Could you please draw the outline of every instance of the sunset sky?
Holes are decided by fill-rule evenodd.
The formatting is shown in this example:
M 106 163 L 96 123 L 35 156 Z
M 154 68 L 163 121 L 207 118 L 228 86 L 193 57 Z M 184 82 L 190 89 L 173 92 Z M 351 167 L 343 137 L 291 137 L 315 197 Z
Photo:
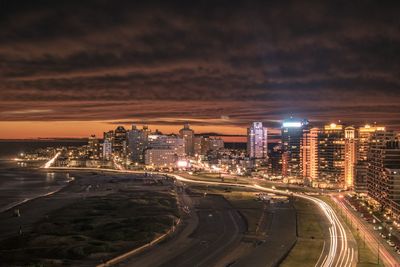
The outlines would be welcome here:
M 214 132 L 226 134 L 245 134 L 248 122 L 263 121 L 267 127 L 278 127 L 281 120 L 289 116 L 308 118 L 316 123 L 342 120 L 350 125 L 377 122 L 400 130 L 400 8 L 388 1 L 152 1 L 0 1 L 0 138 L 73 137 L 82 137 L 112 129 L 117 125 L 144 124 L 167 133 L 179 130 L 184 122 L 189 122 L 197 132 Z

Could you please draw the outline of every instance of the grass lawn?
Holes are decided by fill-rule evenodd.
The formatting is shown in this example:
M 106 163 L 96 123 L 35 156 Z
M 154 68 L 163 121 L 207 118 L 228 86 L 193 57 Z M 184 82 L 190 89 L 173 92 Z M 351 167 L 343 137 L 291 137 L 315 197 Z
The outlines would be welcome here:
M 297 199 L 293 202 L 297 212 L 297 219 L 298 241 L 287 257 L 280 266 L 286 267 L 290 267 L 294 266 L 299 267 L 305 267 L 314 266 L 318 259 L 322 251 L 324 244 L 323 226 L 320 224 L 322 215 L 314 204 L 302 199 Z
M 218 182 L 233 183 L 244 184 L 248 184 L 248 181 L 245 181 L 243 177 L 239 177 L 236 179 L 232 177 L 228 177 L 225 175 L 220 176 L 220 174 L 218 173 L 195 173 L 192 175 L 185 173 L 180 173 L 179 175 L 183 177 L 195 180 L 200 180 Z
M 25 232 L 23 236 L 14 236 L 0 242 L 0 262 L 8 266 L 36 264 L 42 264 L 46 266 L 56 266 L 64 264 L 70 265 L 77 260 L 93 260 L 98 263 L 103 259 L 108 259 L 115 255 L 142 245 L 150 241 L 169 230 L 173 222 L 178 216 L 178 210 L 175 195 L 171 193 L 162 193 L 151 191 L 128 192 L 128 191 L 110 194 L 106 196 L 97 196 L 84 198 L 68 206 L 59 209 L 51 213 L 47 217 L 33 225 L 32 230 Z
M 255 192 L 248 192 L 243 191 L 239 192 L 223 193 L 224 197 L 244 216 L 247 222 L 248 226 L 248 233 L 255 233 L 261 216 L 264 211 L 264 203 L 260 201 L 255 201 Z
M 314 266 L 318 259 L 322 250 L 324 242 L 323 240 L 315 240 L 300 238 L 299 237 L 295 246 L 287 257 L 284 261 L 280 266 L 283 267 L 307 267 Z
M 249 190 L 244 191 L 243 189 L 230 187 L 224 188 L 220 186 L 211 186 L 197 185 L 191 187 L 192 192 L 202 193 L 206 192 L 209 194 L 218 194 L 223 196 L 230 202 L 232 206 L 236 209 L 243 215 L 247 222 L 248 226 L 248 233 L 255 233 L 261 216 L 263 212 L 264 203 L 256 200 L 255 193 L 257 192 L 252 192 Z

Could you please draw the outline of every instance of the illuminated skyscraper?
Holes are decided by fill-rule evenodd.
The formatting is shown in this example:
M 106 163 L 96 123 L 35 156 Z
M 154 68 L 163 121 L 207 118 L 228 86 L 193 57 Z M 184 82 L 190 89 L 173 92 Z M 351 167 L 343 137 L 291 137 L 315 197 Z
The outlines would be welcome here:
M 148 147 L 145 151 L 144 155 L 145 163 L 146 165 L 150 165 L 156 167 L 176 167 L 177 162 L 185 157 L 185 140 L 177 136 L 155 135 L 148 135 Z
M 301 140 L 301 167 L 302 175 L 309 183 L 318 179 L 318 134 L 320 130 L 319 128 L 313 128 L 308 131 L 305 131 Z
M 252 159 L 266 159 L 267 157 L 268 150 L 267 145 L 267 128 L 263 127 L 263 126 L 262 122 L 253 122 L 249 128 L 247 130 L 247 152 L 248 156 Z
M 283 122 L 281 130 L 282 140 L 282 176 L 298 177 L 302 177 L 301 166 L 301 141 L 303 137 L 303 133 L 308 129 L 308 121 L 304 120 L 288 119 Z
M 320 179 L 336 186 L 344 186 L 344 177 L 345 155 L 345 139 L 343 126 L 332 123 L 331 125 L 326 125 L 322 131 L 318 135 L 318 143 L 319 169 L 318 174 Z
M 127 141 L 127 133 L 124 127 L 122 126 L 118 126 L 114 132 L 113 152 L 116 155 L 120 157 L 122 157 L 126 156 L 126 152 L 127 144 L 126 139 Z
M 393 132 L 376 132 L 372 138 L 376 140 L 377 142 L 371 144 L 369 151 L 368 158 L 367 181 L 368 191 L 368 195 L 378 202 L 382 206 L 383 210 L 390 212 L 394 216 L 396 220 L 400 219 L 400 144 Z
M 356 132 L 354 127 L 346 127 L 345 130 L 345 166 L 344 170 L 345 174 L 345 187 L 348 188 L 353 188 L 354 186 L 355 169 L 355 165 L 357 158 L 357 145 Z
M 95 135 L 91 135 L 88 140 L 88 155 L 90 159 L 99 159 L 101 156 L 101 147 L 99 141 L 99 140 Z
M 282 174 L 282 163 L 283 165 L 282 158 L 282 145 L 280 144 L 276 145 L 270 150 L 268 157 L 269 173 L 269 174 L 273 176 L 281 176 Z
M 201 144 L 203 137 L 201 136 L 196 136 L 194 139 L 194 154 L 198 156 L 201 155 L 201 148 L 202 148 Z
M 148 149 L 169 149 L 173 150 L 177 157 L 181 158 L 185 157 L 186 153 L 185 152 L 185 140 L 182 138 L 178 136 L 174 135 L 155 135 L 153 134 L 148 136 Z
M 354 190 L 358 193 L 367 193 L 367 179 L 368 157 L 368 153 L 372 137 L 376 132 L 380 132 L 385 131 L 385 127 L 377 126 L 366 125 L 358 129 L 357 148 L 357 158 L 355 167 L 355 171 Z
M 224 142 L 222 138 L 213 136 L 196 136 L 194 139 L 194 151 L 195 155 L 201 156 L 205 156 L 210 151 L 216 151 L 224 148 Z
M 134 125 L 132 125 L 132 129 L 128 132 L 128 148 L 130 155 L 130 157 L 133 162 L 140 163 L 144 163 L 144 152 L 147 147 L 148 143 L 148 136 L 150 132 L 147 126 L 143 126 L 143 129 L 139 129 Z
M 185 153 L 189 156 L 193 156 L 194 154 L 194 132 L 190 127 L 188 123 L 185 123 L 184 126 L 179 132 L 180 137 L 184 139 L 185 143 Z
M 106 160 L 110 160 L 112 157 L 112 148 L 114 140 L 114 131 L 110 130 L 112 131 L 104 132 L 103 137 L 103 145 L 102 143 L 103 149 L 102 147 L 103 153 L 103 159 Z

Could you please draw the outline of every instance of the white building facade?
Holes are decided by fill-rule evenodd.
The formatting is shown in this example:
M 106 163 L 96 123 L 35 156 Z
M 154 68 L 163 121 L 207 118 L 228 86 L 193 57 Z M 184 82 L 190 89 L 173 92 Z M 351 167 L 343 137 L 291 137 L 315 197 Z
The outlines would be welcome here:
M 249 128 L 248 127 L 247 136 L 247 152 L 248 156 L 252 159 L 266 159 L 267 157 L 267 150 L 268 152 L 267 143 L 267 128 L 263 127 L 263 126 L 262 122 L 253 122 Z

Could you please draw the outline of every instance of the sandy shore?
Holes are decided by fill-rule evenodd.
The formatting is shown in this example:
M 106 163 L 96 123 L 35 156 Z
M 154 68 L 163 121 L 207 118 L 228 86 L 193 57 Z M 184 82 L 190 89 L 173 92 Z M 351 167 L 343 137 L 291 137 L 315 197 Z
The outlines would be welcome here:
M 26 198 L 20 201 L 15 202 L 5 206 L 0 209 L 0 213 L 2 213 L 11 210 L 17 209 L 18 207 L 19 206 L 27 202 L 35 199 L 38 198 L 49 196 L 53 194 L 58 192 L 64 188 L 60 188 L 58 189 L 47 193 L 41 194 L 40 194 L 36 196 L 30 198 Z
M 29 162 L 29 164 L 23 167 L 19 165 L 14 161 L 0 161 L 0 213 L 4 212 L 17 206 L 39 197 L 42 197 L 53 194 L 69 184 L 70 180 L 68 176 L 68 172 L 64 172 L 64 173 L 41 169 L 38 167 L 36 162 Z
M 71 207 L 82 204 L 97 198 L 100 202 L 106 200 L 111 196 L 119 195 L 124 196 L 124 202 L 120 205 L 126 205 L 127 201 L 131 201 L 142 194 L 146 194 L 151 197 L 148 199 L 157 199 L 157 195 L 164 193 L 171 196 L 173 185 L 170 181 L 159 175 L 144 177 L 144 173 L 119 173 L 88 170 L 67 170 L 71 177 L 74 177 L 68 185 L 54 192 L 44 194 L 46 195 L 23 201 L 15 207 L 19 209 L 21 216 L 19 217 L 14 216 L 14 208 L 9 208 L 0 214 L 0 240 L 4 252 L 9 251 L 8 240 L 13 240 L 20 235 L 20 228 L 26 237 L 33 237 L 39 240 L 37 226 L 45 224 L 50 221 L 65 208 L 71 212 Z M 76 262 L 70 259 L 68 265 L 91 266 L 95 263 L 98 264 L 100 259 L 107 259 L 115 253 L 121 253 L 135 245 L 137 241 L 124 243 L 120 241 L 114 244 L 121 247 L 122 250 L 96 255 L 92 255 Z M 68 217 L 74 220 L 83 220 L 87 219 L 85 211 L 77 217 Z M 162 212 L 162 206 L 158 206 L 148 211 L 159 210 Z M 132 194 L 133 198 L 126 198 L 126 194 Z M 65 170 L 53 171 L 60 172 L 65 172 Z M 138 212 L 142 216 L 146 213 Z M 139 204 L 136 209 L 141 209 Z M 23 245 L 20 249 L 26 249 Z M 139 199 L 138 202 L 146 200 Z M 91 209 L 86 211 L 91 213 Z M 113 201 L 111 197 L 109 201 Z M 32 245 L 28 245 L 30 249 Z M 164 214 L 160 216 L 167 216 Z
M 115 183 L 110 186 L 109 181 L 115 178 L 139 176 L 140 175 L 114 173 L 116 174 L 108 173 L 105 175 L 100 172 L 96 173 L 92 171 L 77 171 L 67 170 L 75 178 L 67 185 L 57 190 L 20 201 L 20 203 L 16 203 L 4 208 L 0 214 L 0 240 L 13 235 L 19 232 L 20 226 L 25 231 L 29 230 L 32 225 L 33 224 L 41 219 L 45 218 L 46 214 L 70 204 L 83 198 L 91 196 L 105 195 L 116 191 L 127 185 L 123 183 L 119 184 Z M 19 209 L 22 217 L 14 217 L 14 209 Z

